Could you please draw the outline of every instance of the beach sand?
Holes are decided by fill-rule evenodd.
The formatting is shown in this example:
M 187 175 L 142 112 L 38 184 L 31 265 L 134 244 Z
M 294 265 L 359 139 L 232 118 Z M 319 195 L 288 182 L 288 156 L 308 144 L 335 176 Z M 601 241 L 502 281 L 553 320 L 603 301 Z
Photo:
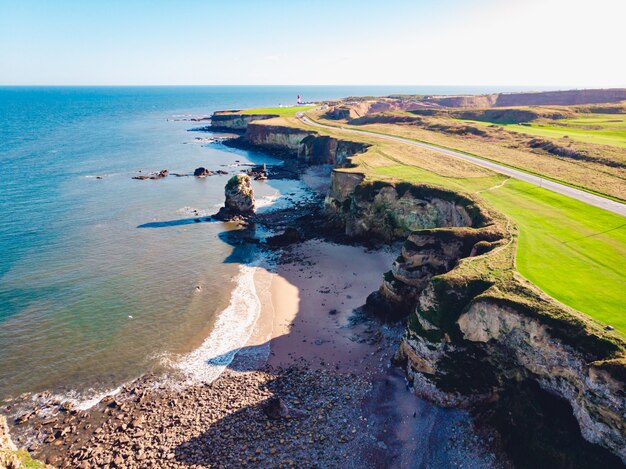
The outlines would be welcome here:
M 306 360 L 312 368 L 322 367 L 355 372 L 373 371 L 372 355 L 380 351 L 380 336 L 370 337 L 373 332 L 369 324 L 350 325 L 350 320 L 354 310 L 364 305 L 367 295 L 379 288 L 383 273 L 389 269 L 394 258 L 394 249 L 389 247 L 370 251 L 358 246 L 341 245 L 319 240 L 310 240 L 294 247 L 283 256 L 289 259 L 279 264 L 276 273 L 260 269 L 256 274 L 257 290 L 260 294 L 262 312 L 255 331 L 247 346 L 261 347 L 269 341 L 269 354 L 268 363 L 273 366 L 287 366 L 301 360 Z

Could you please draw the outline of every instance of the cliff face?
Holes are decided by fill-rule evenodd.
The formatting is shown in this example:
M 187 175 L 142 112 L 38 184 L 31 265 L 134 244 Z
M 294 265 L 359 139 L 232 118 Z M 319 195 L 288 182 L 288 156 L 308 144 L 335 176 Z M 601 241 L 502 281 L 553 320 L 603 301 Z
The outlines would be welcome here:
M 338 167 L 348 166 L 350 157 L 367 149 L 368 145 L 355 142 L 340 140 L 319 134 L 289 127 L 251 123 L 247 127 L 244 138 L 251 145 L 273 152 L 279 152 L 311 164 L 331 164 Z
M 470 200 L 453 192 L 434 188 L 422 188 L 409 184 L 392 184 L 380 181 L 374 182 L 363 182 L 363 178 L 350 173 L 334 171 L 331 175 L 331 187 L 325 202 L 327 210 L 336 222 L 344 226 L 347 235 L 354 237 L 374 236 L 386 241 L 390 241 L 407 236 L 415 230 L 445 226 L 469 226 L 473 224 L 469 211 L 475 211 L 476 207 Z
M 470 198 L 437 188 L 380 182 L 370 183 L 357 174 L 334 171 L 326 205 L 332 221 L 345 229 L 346 234 L 356 237 L 373 236 L 388 241 L 406 238 L 400 254 L 384 277 L 380 289 L 368 297 L 366 307 L 386 320 L 407 318 L 407 329 L 396 359 L 404 367 L 414 392 L 443 406 L 467 406 L 494 400 L 505 390 L 530 380 L 538 384 L 544 391 L 567 402 L 585 440 L 604 446 L 626 461 L 626 427 L 623 417 L 626 411 L 623 376 L 605 363 L 621 363 L 623 349 L 589 321 L 544 295 L 514 272 L 515 235 L 500 216 L 490 213 Z
M 217 112 L 212 115 L 211 120 L 211 128 L 218 130 L 244 131 L 250 122 L 257 120 L 264 120 L 279 117 L 276 115 L 271 115 L 236 113 L 236 111 L 230 111 L 228 112 Z
M 520 392 L 531 381 L 544 394 L 564 406 L 585 439 L 608 449 L 626 462 L 626 440 L 625 343 L 591 320 L 548 297 L 515 272 L 516 231 L 502 215 L 489 211 L 479 200 L 444 189 L 417 184 L 368 181 L 363 174 L 335 169 L 325 203 L 329 221 L 354 238 L 373 237 L 386 241 L 405 240 L 400 254 L 384 277 L 381 287 L 367 299 L 367 308 L 385 319 L 407 319 L 406 332 L 396 357 L 397 363 L 403 366 L 413 390 L 418 394 L 444 406 L 467 406 L 482 402 L 509 402 L 526 404 Z M 365 145 L 339 140 L 294 128 L 251 123 L 244 136 L 250 144 L 266 149 L 286 151 L 290 156 L 312 163 L 323 162 L 347 166 L 353 153 L 366 150 Z M 567 464 L 574 463 L 581 446 L 575 439 L 570 455 L 557 444 L 551 447 L 542 441 L 542 451 L 567 458 Z M 554 401 L 536 409 L 530 420 L 549 421 Z M 505 398 L 513 389 L 512 402 Z M 521 413 L 527 413 L 529 408 L 523 407 Z

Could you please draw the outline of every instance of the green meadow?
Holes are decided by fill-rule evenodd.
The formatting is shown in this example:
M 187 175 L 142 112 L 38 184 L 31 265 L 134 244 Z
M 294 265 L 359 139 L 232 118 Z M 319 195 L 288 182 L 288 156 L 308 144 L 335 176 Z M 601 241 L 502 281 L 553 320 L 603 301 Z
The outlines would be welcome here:
M 596 144 L 609 145 L 626 148 L 626 116 L 622 114 L 592 114 L 592 115 L 545 122 L 533 122 L 525 124 L 502 124 L 482 121 L 466 120 L 463 121 L 478 125 L 498 125 L 510 131 L 551 138 L 561 138 L 565 137 L 575 140 Z
M 517 270 L 525 277 L 555 299 L 604 323 L 611 325 L 622 334 L 626 334 L 626 218 L 560 195 L 524 182 L 497 175 L 477 178 L 446 178 L 429 172 L 421 168 L 408 165 L 396 165 L 375 168 L 374 173 L 380 176 L 442 185 L 476 193 L 494 207 L 511 219 L 519 228 L 519 238 L 516 258 Z
M 300 106 L 283 107 L 263 108 L 258 108 L 248 109 L 244 111 L 247 114 L 275 114 L 281 117 L 290 117 L 295 116 L 299 112 L 303 112 L 312 109 L 316 107 L 315 105 L 304 105 Z

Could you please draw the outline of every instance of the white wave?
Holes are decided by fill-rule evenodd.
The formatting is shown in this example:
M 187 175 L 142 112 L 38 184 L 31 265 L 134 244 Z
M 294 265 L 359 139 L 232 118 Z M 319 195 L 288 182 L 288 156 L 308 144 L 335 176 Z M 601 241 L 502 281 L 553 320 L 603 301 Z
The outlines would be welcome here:
M 254 278 L 256 266 L 241 265 L 236 280 L 236 286 L 231 296 L 230 303 L 219 315 L 212 331 L 199 348 L 188 354 L 172 365 L 182 371 L 190 382 L 210 382 L 216 379 L 231 362 L 239 349 L 245 346 L 251 336 L 261 312 L 261 303 L 257 293 Z
M 256 200 L 256 206 L 257 208 L 261 208 L 268 207 L 274 205 L 277 200 L 281 197 L 281 195 L 279 191 L 277 191 L 273 194 L 267 195 L 260 198 Z
M 86 175 L 82 176 L 83 178 L 88 179 L 101 179 L 119 175 L 122 173 L 101 173 L 103 174 L 90 175 Z
M 93 394 L 91 397 L 81 397 L 70 399 L 75 406 L 79 410 L 87 410 L 96 405 L 103 399 L 109 396 L 113 396 L 117 394 L 122 391 L 122 386 L 109 390 Z

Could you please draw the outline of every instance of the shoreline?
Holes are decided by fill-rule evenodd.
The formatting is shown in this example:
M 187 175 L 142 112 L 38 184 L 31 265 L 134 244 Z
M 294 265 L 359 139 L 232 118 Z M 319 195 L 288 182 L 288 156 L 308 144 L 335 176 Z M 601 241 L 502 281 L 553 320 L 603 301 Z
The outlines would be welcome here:
M 234 354 L 228 348 L 215 351 L 208 357 L 202 345 L 191 352 L 200 366 L 212 357 L 218 366 L 204 369 L 203 379 L 164 382 L 163 377 L 149 374 L 121 387 L 120 392 L 83 411 L 63 402 L 57 413 L 36 415 L 20 429 L 19 445 L 32 441 L 28 449 L 38 458 L 59 467 L 91 467 L 95 466 L 138 467 L 155 464 L 164 467 L 205 467 L 217 464 L 307 466 L 314 462 L 326 468 L 342 462 L 348 467 L 386 467 L 396 464 L 460 465 L 472 461 L 475 467 L 506 467 L 498 450 L 480 436 L 469 413 L 458 410 L 442 409 L 419 398 L 409 391 L 403 373 L 390 365 L 404 329 L 401 324 L 385 325 L 359 312 L 369 294 L 380 286 L 382 276 L 395 257 L 393 247 L 370 249 L 355 244 L 341 244 L 321 239 L 311 239 L 281 248 L 277 264 L 264 267 L 242 263 L 240 269 L 250 269 L 247 281 L 253 281 L 259 311 L 245 346 Z M 266 213 L 258 222 L 264 229 L 298 225 L 298 201 L 291 207 Z M 276 422 L 265 414 L 269 401 L 278 398 L 284 403 L 288 415 Z M 315 175 L 307 175 L 321 194 L 326 188 Z M 207 344 L 216 329 L 202 342 Z
M 160 378 L 149 374 L 122 388 L 120 393 L 81 413 L 71 409 L 61 412 L 57 421 L 40 422 L 38 432 L 43 434 L 45 443 L 32 451 L 36 457 L 58 467 L 90 467 L 110 464 L 115 467 L 158 467 L 263 466 L 305 467 L 316 463 L 321 467 L 333 467 L 341 463 L 346 467 L 387 467 L 425 464 L 431 467 L 506 467 L 473 426 L 472 417 L 465 411 L 440 408 L 413 395 L 407 388 L 402 371 L 389 365 L 403 329 L 401 325 L 382 326 L 371 318 L 354 313 L 378 279 L 378 272 L 350 272 L 350 285 L 338 284 L 332 275 L 341 275 L 344 262 L 359 251 L 361 262 L 373 265 L 387 262 L 393 254 L 390 248 L 374 250 L 312 239 L 286 249 L 274 273 L 256 268 L 255 283 L 266 288 L 261 296 L 262 312 L 251 340 L 217 379 L 210 383 L 183 384 L 182 388 L 164 385 Z M 268 418 L 265 411 L 271 398 L 281 398 L 290 416 L 277 419 Z M 338 304 L 342 309 L 336 314 L 328 314 Z M 270 327 L 270 341 L 262 341 Z

